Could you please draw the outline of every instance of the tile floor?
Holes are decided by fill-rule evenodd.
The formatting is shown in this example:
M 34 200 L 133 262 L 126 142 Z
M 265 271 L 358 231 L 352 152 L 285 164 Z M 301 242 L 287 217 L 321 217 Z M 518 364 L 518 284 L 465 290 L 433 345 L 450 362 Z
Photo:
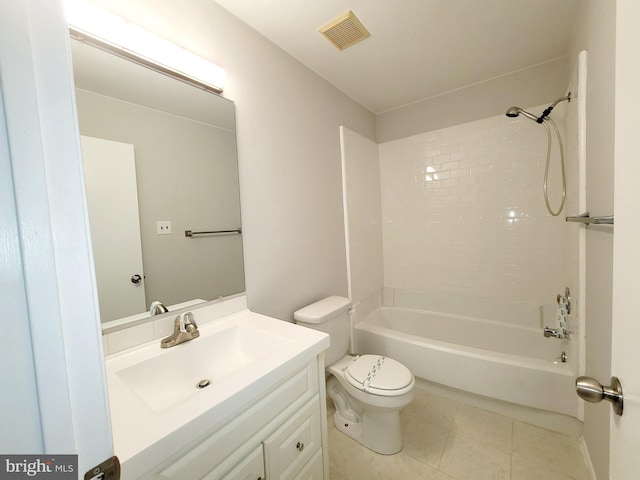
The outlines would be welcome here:
M 334 408 L 329 404 L 329 443 L 331 480 L 566 480 L 590 480 L 577 439 L 416 389 L 416 399 L 401 412 L 404 446 L 400 453 L 388 456 L 376 454 L 335 429 L 332 419 Z

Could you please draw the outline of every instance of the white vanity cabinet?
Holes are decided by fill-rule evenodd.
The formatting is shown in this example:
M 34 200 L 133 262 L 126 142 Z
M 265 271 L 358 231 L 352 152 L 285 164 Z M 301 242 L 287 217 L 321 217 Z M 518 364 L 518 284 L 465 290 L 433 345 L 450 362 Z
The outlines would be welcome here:
M 221 479 L 226 480 L 263 480 L 267 479 L 296 480 L 322 480 L 324 476 L 320 425 L 320 403 L 319 396 L 315 396 L 302 410 L 283 425 Z M 212 480 L 219 478 L 215 471 L 203 478 Z
M 266 480 L 264 458 L 262 445 L 255 448 L 253 452 L 251 453 L 237 465 L 232 470 L 232 471 L 225 475 L 222 480 Z M 213 479 L 218 478 L 214 475 L 206 475 L 203 479 Z
M 199 337 L 171 348 L 161 348 L 158 340 L 107 356 L 105 360 L 115 453 L 120 459 L 122 480 L 266 480 L 328 480 L 327 425 L 323 352 L 330 346 L 328 334 L 245 310 L 228 316 L 213 318 L 215 304 L 193 311 L 200 333 Z
M 320 416 L 320 398 L 316 395 L 295 415 L 284 424 L 277 431 L 264 441 L 265 459 L 267 469 L 270 474 L 270 479 L 277 480 L 285 480 L 294 479 L 296 475 L 311 459 L 321 447 Z
M 329 477 L 324 467 L 326 451 L 326 408 L 324 393 L 324 368 L 322 359 L 316 358 L 292 375 L 278 383 L 228 421 L 205 437 L 187 446 L 140 478 L 187 480 L 205 479 L 210 480 L 321 480 Z

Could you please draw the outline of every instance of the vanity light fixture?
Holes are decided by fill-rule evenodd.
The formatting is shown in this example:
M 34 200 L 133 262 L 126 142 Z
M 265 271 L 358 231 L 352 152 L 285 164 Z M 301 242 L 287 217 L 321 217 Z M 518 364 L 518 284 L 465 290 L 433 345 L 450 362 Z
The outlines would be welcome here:
M 71 37 L 130 60 L 141 65 L 216 94 L 222 93 L 226 75 L 222 68 L 203 58 L 178 46 L 167 40 L 119 17 L 85 0 L 65 0 L 65 6 Z

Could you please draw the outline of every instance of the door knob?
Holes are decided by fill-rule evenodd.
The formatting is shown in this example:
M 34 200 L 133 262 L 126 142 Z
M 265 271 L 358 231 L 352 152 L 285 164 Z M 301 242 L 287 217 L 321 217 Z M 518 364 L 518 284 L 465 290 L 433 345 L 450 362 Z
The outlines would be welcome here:
M 593 403 L 598 403 L 604 399 L 612 403 L 612 407 L 617 415 L 622 415 L 623 411 L 623 391 L 618 377 L 611 377 L 611 385 L 607 386 L 602 385 L 592 377 L 582 376 L 576 379 L 576 391 L 579 396 L 586 401 Z
M 142 281 L 142 277 L 138 274 L 132 275 L 130 279 L 132 283 L 137 284 L 141 282 Z

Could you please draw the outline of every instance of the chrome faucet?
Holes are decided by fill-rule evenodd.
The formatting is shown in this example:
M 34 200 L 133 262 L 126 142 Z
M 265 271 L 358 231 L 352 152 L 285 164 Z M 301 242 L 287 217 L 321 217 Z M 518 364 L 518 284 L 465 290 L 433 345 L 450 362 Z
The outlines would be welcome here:
M 155 316 L 161 314 L 166 313 L 169 311 L 167 307 L 163 305 L 160 301 L 155 301 L 151 303 L 150 310 L 150 314 L 151 316 Z
M 554 337 L 560 339 L 565 337 L 564 333 L 559 331 L 558 329 L 554 329 L 546 326 L 544 328 L 544 337 Z
M 198 337 L 200 333 L 199 331 L 193 315 L 190 311 L 177 316 L 174 321 L 174 332 L 169 336 L 161 340 L 161 348 L 169 348 L 188 341 Z

